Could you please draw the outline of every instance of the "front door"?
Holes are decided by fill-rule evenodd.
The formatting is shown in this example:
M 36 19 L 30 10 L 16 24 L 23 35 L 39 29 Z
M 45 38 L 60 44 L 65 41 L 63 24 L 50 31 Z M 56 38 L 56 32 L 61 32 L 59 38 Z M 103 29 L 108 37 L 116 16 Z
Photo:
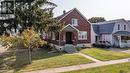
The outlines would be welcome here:
M 66 44 L 73 44 L 72 39 L 72 32 L 66 32 Z

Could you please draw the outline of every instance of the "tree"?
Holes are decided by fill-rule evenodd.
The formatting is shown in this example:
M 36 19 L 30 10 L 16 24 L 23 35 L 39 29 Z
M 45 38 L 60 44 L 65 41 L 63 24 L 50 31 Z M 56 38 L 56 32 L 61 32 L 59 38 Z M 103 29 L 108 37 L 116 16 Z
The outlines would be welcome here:
M 47 42 L 41 39 L 39 35 L 36 33 L 38 32 L 36 32 L 31 28 L 29 29 L 27 29 L 23 31 L 21 35 L 19 40 L 21 44 L 22 42 L 24 45 L 25 46 L 28 48 L 29 54 L 29 61 L 31 64 L 31 51 L 33 51 L 33 49 L 39 48 L 37 47 L 44 45 L 42 44 L 47 44 Z
M 104 17 L 93 17 L 87 20 L 92 23 L 96 23 L 106 21 Z
M 0 37 L 0 40 L 3 45 L 3 46 L 7 46 L 11 48 L 8 49 L 13 50 L 14 50 L 18 49 L 16 50 L 20 49 L 21 51 L 22 47 L 26 47 L 28 49 L 28 53 L 29 63 L 31 63 L 31 50 L 32 52 L 35 48 L 36 49 L 41 46 L 45 44 L 47 44 L 47 42 L 41 39 L 37 32 L 36 32 L 31 28 L 29 28 L 25 30 L 22 32 L 22 34 L 15 36 L 8 36 L 4 35 Z
M 63 25 L 61 24 L 59 24 L 57 20 L 53 18 L 53 10 L 57 5 L 51 2 L 48 1 L 50 0 L 32 0 L 29 2 L 18 3 L 16 6 L 16 20 L 18 25 L 19 23 L 22 27 L 22 29 L 27 29 L 29 27 L 34 27 L 36 31 L 46 31 L 46 32 L 50 31 L 50 28 L 54 28 L 57 27 L 56 31 L 57 30 L 61 28 L 60 27 Z

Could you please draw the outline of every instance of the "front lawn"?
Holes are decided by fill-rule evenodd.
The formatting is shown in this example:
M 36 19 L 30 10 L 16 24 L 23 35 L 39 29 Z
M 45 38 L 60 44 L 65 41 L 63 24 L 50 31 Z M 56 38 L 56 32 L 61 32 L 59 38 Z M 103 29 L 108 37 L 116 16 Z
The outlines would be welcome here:
M 96 48 L 91 48 L 89 49 L 85 49 L 80 51 L 85 54 L 90 55 L 90 56 L 103 61 L 114 60 L 126 58 L 130 58 L 130 54 L 125 53 L 121 52 L 116 52 L 104 49 Z
M 23 72 L 21 73 L 25 72 L 37 70 L 53 68 L 67 66 L 76 65 L 80 64 L 84 64 L 92 62 L 92 61 L 81 56 L 76 54 L 72 54 L 58 53 L 47 53 L 40 51 L 38 53 L 33 55 L 32 58 L 33 56 L 33 60 L 32 64 L 26 65 L 17 69 L 18 72 Z
M 130 61 L 129 63 L 125 63 L 113 65 L 104 66 L 100 67 L 93 68 L 80 70 L 75 71 L 65 72 L 63 73 L 130 73 Z

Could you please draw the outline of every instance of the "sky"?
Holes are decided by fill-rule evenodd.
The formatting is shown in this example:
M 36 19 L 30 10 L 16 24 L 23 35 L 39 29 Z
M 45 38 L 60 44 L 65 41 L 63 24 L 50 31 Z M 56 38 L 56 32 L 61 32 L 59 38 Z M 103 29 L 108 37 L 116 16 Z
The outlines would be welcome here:
M 62 14 L 63 14 L 63 10 L 68 11 L 74 8 L 76 8 L 88 19 L 92 17 L 105 17 L 106 20 L 110 20 L 119 19 L 123 18 L 127 20 L 130 20 L 130 0 L 49 0 L 52 2 L 58 5 L 59 6 L 55 8 L 54 11 L 54 17 L 58 16 Z

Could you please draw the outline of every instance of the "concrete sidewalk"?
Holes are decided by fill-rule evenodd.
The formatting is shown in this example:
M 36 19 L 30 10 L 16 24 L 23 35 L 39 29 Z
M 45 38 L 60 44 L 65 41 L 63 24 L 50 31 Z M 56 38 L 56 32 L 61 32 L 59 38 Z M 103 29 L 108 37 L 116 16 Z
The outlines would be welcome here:
M 126 51 L 121 51 L 129 54 L 130 54 L 130 50 L 124 50 Z
M 122 63 L 129 62 L 130 62 L 130 58 L 126 58 L 126 59 L 115 60 L 102 62 L 88 63 L 90 64 L 77 65 L 64 67 L 56 68 L 43 70 L 28 72 L 25 73 L 56 73 L 70 71 L 77 70 L 84 69 L 97 67 L 109 65 Z
M 82 56 L 93 61 L 98 62 L 104 62 L 102 61 L 101 61 L 90 56 L 82 53 L 75 53 Z

